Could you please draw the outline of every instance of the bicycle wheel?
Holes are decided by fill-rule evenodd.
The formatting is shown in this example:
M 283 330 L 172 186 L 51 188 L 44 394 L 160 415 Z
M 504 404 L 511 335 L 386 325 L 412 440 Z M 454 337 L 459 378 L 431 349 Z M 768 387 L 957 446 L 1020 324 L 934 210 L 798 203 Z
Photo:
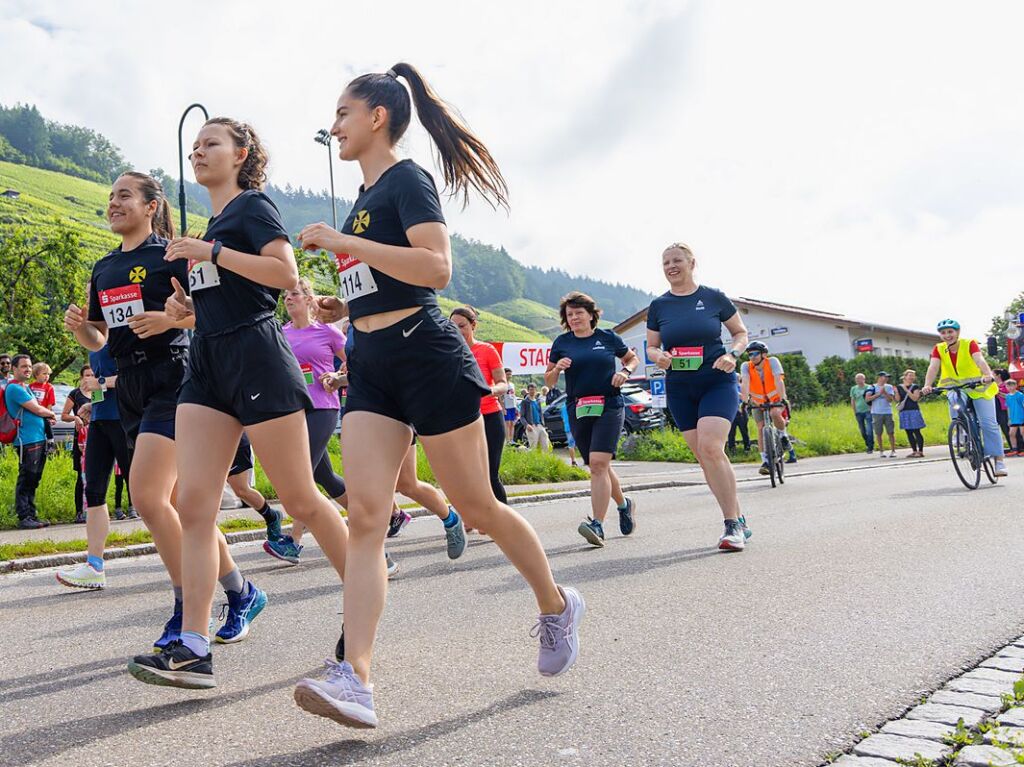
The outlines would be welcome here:
M 780 485 L 784 483 L 784 468 L 786 457 L 786 452 L 783 450 L 780 436 L 776 432 L 776 465 L 775 463 L 778 482 Z
M 951 457 L 956 473 L 965 487 L 972 490 L 977 488 L 980 484 L 981 462 L 978 458 L 978 449 L 973 437 L 966 423 L 959 418 L 951 422 L 948 432 L 948 444 Z
M 983 464 L 985 475 L 991 484 L 996 484 L 998 480 L 995 474 L 994 461 L 991 457 L 984 457 Z
M 776 445 L 776 435 L 773 427 L 766 425 L 763 432 L 763 437 L 766 454 L 766 461 L 768 465 L 770 481 L 773 488 L 776 487 L 776 474 L 777 468 Z

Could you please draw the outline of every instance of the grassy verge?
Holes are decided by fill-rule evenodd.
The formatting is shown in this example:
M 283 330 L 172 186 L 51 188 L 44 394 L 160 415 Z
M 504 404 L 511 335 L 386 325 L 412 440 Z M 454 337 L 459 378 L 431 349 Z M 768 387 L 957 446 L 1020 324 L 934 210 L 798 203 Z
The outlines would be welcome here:
M 809 457 L 864 452 L 865 446 L 857 427 L 856 419 L 847 405 L 817 406 L 794 411 L 789 431 L 797 441 L 797 454 L 801 457 Z M 665 430 L 642 435 L 625 438 L 620 446 L 620 457 L 630 460 L 696 463 L 695 459 L 679 431 Z M 923 432 L 926 445 L 945 444 L 949 419 L 946 402 L 933 400 L 922 403 L 922 412 L 927 425 Z M 738 451 L 732 458 L 734 462 L 750 462 L 760 460 L 755 450 L 746 454 Z M 898 415 L 897 419 L 896 440 L 897 448 L 909 449 L 905 433 L 898 428 Z M 756 427 L 751 418 L 748 425 L 751 439 L 755 439 Z M 888 445 L 887 435 L 884 442 Z

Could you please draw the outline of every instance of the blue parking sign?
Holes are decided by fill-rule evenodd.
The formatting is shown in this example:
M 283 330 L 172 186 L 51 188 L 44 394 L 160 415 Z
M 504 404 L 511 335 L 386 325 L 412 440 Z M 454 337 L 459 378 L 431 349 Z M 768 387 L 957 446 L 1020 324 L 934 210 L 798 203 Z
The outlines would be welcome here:
M 650 392 L 652 396 L 662 396 L 666 394 L 665 377 L 657 377 L 650 380 Z

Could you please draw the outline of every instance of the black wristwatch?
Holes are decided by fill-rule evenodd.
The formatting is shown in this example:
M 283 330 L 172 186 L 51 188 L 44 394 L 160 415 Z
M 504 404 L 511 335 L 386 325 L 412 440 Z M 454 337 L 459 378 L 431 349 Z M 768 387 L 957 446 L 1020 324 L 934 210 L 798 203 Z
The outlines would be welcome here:
M 222 242 L 218 240 L 214 240 L 212 245 L 211 258 L 211 262 L 216 266 L 218 258 L 223 246 Z

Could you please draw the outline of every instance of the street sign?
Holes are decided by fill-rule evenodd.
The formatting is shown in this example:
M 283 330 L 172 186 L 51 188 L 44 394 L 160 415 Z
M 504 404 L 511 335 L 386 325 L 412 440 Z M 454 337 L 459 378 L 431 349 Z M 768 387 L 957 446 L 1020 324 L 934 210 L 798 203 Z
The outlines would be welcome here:
M 663 409 L 667 407 L 666 380 L 664 375 L 656 377 L 652 377 L 650 381 L 652 405 L 654 407 Z

